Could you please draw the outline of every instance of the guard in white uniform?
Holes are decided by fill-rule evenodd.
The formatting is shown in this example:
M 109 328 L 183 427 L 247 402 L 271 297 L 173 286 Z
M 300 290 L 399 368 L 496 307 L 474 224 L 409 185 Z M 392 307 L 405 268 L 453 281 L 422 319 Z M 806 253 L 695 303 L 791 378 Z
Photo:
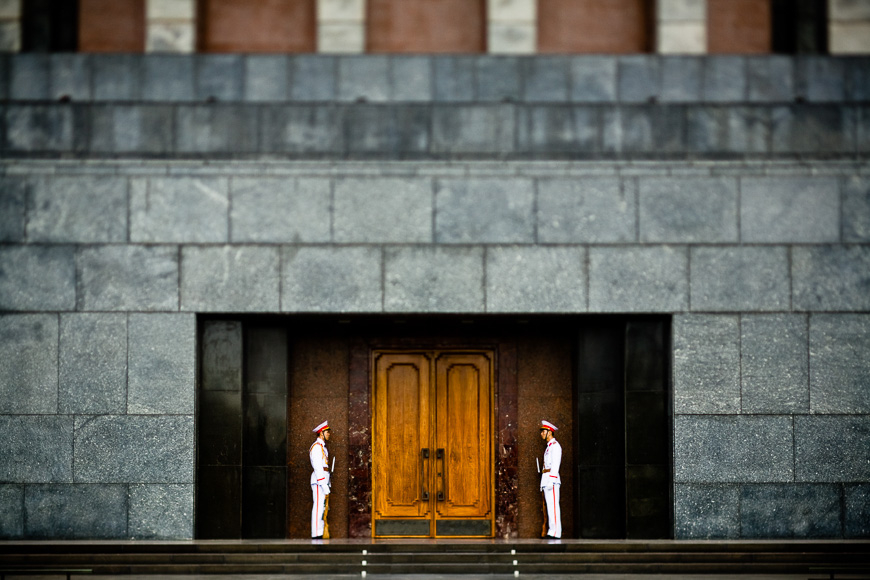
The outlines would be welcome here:
M 327 421 L 325 421 L 312 430 L 319 435 L 310 448 L 309 453 L 310 462 L 313 470 L 310 480 L 312 490 L 313 504 L 311 519 L 311 538 L 322 539 L 324 535 L 325 525 L 325 511 L 327 503 L 327 497 L 330 492 L 330 475 L 327 449 L 326 444 L 330 436 L 330 428 Z
M 548 528 L 546 538 L 561 538 L 562 529 L 560 507 L 560 492 L 561 482 L 559 471 L 562 455 L 562 448 L 554 436 L 557 427 L 548 421 L 541 421 L 540 431 L 542 439 L 546 442 L 546 448 L 544 453 L 540 487 L 542 491 L 547 510 Z

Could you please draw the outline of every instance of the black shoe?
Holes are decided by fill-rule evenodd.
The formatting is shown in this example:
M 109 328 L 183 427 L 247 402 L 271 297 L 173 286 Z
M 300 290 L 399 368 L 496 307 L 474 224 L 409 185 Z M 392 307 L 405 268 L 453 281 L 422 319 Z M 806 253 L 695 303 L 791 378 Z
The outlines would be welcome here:
M 312 539 L 323 539 L 323 537 L 321 534 L 320 536 L 316 536 L 311 538 Z

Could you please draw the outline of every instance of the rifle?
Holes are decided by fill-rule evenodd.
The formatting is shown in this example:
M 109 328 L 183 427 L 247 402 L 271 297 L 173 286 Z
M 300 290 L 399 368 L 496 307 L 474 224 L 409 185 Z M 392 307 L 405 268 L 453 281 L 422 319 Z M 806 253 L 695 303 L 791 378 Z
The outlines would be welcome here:
M 541 537 L 545 537 L 547 532 L 548 517 L 546 504 L 546 500 L 543 489 L 541 490 L 542 500 L 542 509 L 543 519 Z M 540 465 L 536 457 L 536 464 L 538 473 L 540 473 Z
M 323 514 L 324 528 L 323 539 L 330 539 L 329 529 L 327 519 L 329 508 L 329 498 L 331 494 L 326 494 L 325 499 L 324 510 Z M 335 456 L 333 457 L 332 465 L 330 469 L 330 473 L 334 472 Z

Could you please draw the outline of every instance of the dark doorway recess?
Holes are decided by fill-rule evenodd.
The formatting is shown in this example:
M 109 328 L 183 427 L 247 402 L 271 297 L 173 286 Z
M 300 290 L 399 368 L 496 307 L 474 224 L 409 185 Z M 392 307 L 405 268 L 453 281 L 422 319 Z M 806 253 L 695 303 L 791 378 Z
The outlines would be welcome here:
M 616 319 L 606 318 L 586 324 L 579 330 L 575 408 L 577 423 L 575 448 L 580 450 L 576 467 L 576 529 L 579 536 L 585 538 L 659 539 L 672 537 L 672 412 L 669 320 L 636 318 Z
M 545 418 L 562 426 L 559 437 L 564 449 L 562 507 L 565 538 L 672 538 L 672 432 L 670 316 L 496 315 L 201 315 L 198 320 L 197 452 L 195 506 L 195 536 L 202 539 L 304 538 L 309 535 L 311 502 L 307 450 L 313 439 L 310 428 L 327 418 L 334 427 L 329 449 L 336 459 L 329 523 L 332 537 L 371 538 L 373 518 L 372 425 L 372 353 L 401 349 L 488 351 L 492 353 L 494 515 L 494 537 L 531 538 L 540 533 L 542 515 L 535 460 L 543 451 L 536 426 Z

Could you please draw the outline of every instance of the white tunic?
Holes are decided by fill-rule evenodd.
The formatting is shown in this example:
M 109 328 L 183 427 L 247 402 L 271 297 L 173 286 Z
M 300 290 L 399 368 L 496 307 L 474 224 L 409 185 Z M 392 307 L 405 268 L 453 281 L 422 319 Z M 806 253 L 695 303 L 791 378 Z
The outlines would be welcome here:
M 313 470 L 310 480 L 310 485 L 319 485 L 325 487 L 325 493 L 328 493 L 330 478 L 328 463 L 328 451 L 323 441 L 319 437 L 312 445 L 309 451 L 310 462 Z
M 562 455 L 562 447 L 554 437 L 548 443 L 544 453 L 543 466 L 540 485 L 542 490 L 552 488 L 555 483 L 561 485 L 561 481 L 559 471 Z

